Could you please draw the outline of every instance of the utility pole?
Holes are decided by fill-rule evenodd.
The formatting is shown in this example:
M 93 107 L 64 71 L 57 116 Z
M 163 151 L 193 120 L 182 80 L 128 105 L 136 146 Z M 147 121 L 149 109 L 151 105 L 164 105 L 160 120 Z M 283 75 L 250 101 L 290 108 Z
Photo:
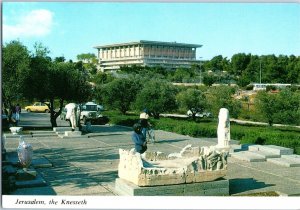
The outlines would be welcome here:
M 260 85 L 261 83 L 262 72 L 261 67 L 261 57 L 260 59 Z
M 201 66 L 202 64 L 200 59 L 203 57 L 199 57 L 199 63 L 200 77 L 200 86 L 202 83 L 202 71 Z

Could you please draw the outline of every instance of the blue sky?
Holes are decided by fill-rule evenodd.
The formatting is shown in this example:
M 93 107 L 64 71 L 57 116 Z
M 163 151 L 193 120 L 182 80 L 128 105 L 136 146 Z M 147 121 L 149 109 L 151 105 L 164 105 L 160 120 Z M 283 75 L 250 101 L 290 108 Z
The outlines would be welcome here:
M 17 38 L 31 51 L 35 42 L 40 42 L 51 50 L 50 57 L 64 56 L 68 59 L 76 60 L 77 55 L 83 53 L 97 53 L 93 46 L 142 40 L 179 42 L 183 43 L 202 44 L 202 48 L 197 48 L 197 59 L 210 59 L 217 55 L 221 55 L 230 59 L 233 54 L 240 53 L 249 53 L 258 55 L 279 54 L 300 56 L 300 4 L 292 3 L 144 3 L 137 3 L 82 2 L 4 2 L 2 6 L 2 16 L 3 42 L 6 43 Z

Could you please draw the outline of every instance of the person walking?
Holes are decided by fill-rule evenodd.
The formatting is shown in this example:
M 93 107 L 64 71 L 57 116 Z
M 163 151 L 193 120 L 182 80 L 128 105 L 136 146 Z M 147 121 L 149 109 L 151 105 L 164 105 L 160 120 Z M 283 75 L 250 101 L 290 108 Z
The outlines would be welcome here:
M 12 126 L 16 126 L 16 106 L 12 105 L 11 105 L 9 111 L 9 121 L 10 127 Z
M 18 126 L 18 124 L 20 120 L 21 107 L 18 103 L 15 108 L 15 115 L 16 123 Z
M 132 141 L 133 141 L 135 145 L 135 149 L 137 153 L 143 154 L 147 149 L 147 143 L 145 138 L 141 131 L 141 127 L 142 128 L 140 123 L 137 123 L 133 125 L 133 128 L 134 132 L 132 134 Z

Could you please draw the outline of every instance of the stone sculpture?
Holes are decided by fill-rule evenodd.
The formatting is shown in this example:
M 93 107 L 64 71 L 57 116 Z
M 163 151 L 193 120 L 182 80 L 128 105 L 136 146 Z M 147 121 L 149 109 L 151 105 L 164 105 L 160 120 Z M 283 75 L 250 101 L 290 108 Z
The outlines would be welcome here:
M 33 150 L 32 146 L 28 143 L 27 144 L 21 136 L 20 138 L 19 145 L 17 149 L 17 150 L 19 161 L 21 165 L 25 170 L 30 166 L 32 159 L 33 154 Z
M 67 111 L 66 115 L 66 119 L 69 119 L 71 124 L 72 130 L 73 132 L 77 126 L 78 119 L 77 104 L 73 103 L 70 103 L 65 106 L 65 107 Z
M 218 116 L 219 120 L 217 132 L 218 140 L 217 148 L 229 149 L 230 137 L 230 126 L 229 113 L 228 109 L 224 108 L 221 108 Z
M 213 181 L 226 175 L 227 169 L 227 160 L 228 152 L 219 150 L 214 147 L 192 147 L 191 145 L 187 145 L 180 153 L 175 153 L 167 155 L 161 152 L 146 152 L 142 155 L 138 153 L 133 149 L 129 151 L 127 150 L 119 149 L 120 159 L 118 170 L 119 177 L 140 186 L 151 186 L 177 184 L 190 183 L 209 181 Z
M 180 184 L 213 181 L 225 176 L 227 171 L 227 161 L 230 145 L 230 130 L 229 111 L 225 108 L 221 108 L 219 114 L 219 121 L 217 133 L 218 135 L 218 143 L 216 146 L 204 147 L 192 147 L 192 145 L 188 145 L 182 149 L 179 153 L 166 154 L 161 152 L 146 152 L 143 154 L 138 153 L 133 149 L 129 151 L 121 149 L 119 149 L 120 159 L 118 170 L 118 174 L 120 178 L 128 181 L 140 186 L 152 186 L 165 185 Z

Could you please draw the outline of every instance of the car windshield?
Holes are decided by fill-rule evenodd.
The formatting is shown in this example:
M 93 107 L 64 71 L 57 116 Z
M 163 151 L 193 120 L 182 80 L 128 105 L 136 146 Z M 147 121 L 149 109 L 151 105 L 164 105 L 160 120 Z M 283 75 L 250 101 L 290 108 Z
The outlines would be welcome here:
M 86 105 L 84 110 L 91 111 L 97 111 L 97 105 Z

